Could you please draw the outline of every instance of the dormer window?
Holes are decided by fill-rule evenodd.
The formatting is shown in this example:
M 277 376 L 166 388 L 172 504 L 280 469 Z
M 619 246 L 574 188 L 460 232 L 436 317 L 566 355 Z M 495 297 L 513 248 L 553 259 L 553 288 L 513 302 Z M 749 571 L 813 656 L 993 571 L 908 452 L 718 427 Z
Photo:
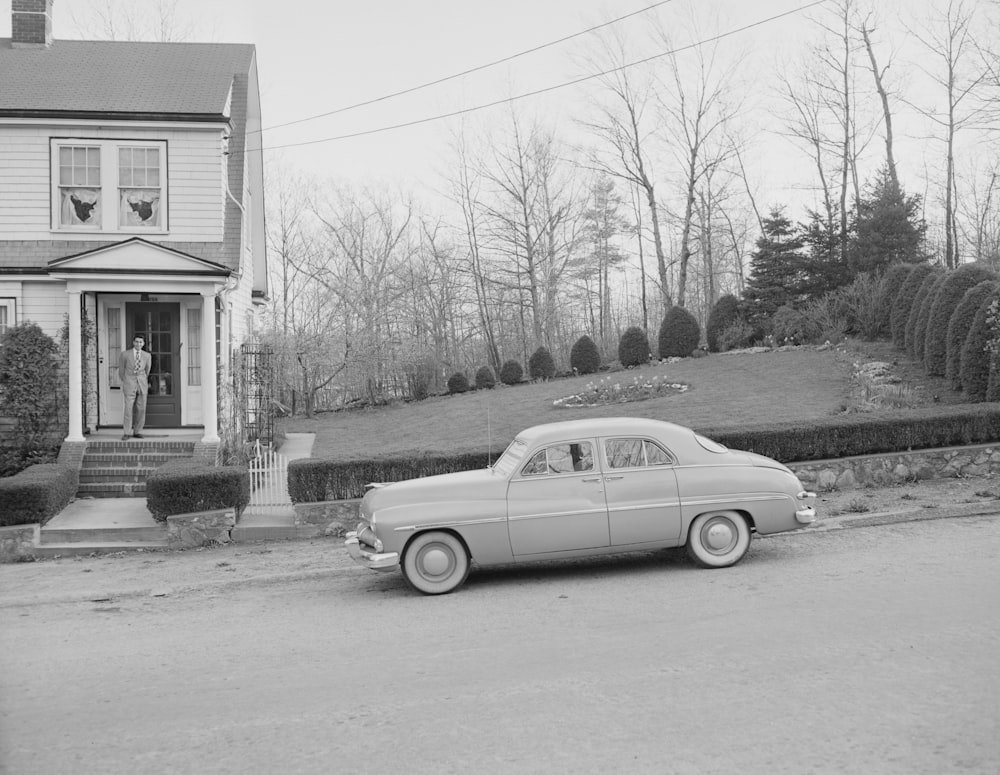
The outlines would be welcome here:
M 60 231 L 136 233 L 166 231 L 166 143 L 111 140 L 53 140 L 54 180 L 53 204 L 55 229 Z

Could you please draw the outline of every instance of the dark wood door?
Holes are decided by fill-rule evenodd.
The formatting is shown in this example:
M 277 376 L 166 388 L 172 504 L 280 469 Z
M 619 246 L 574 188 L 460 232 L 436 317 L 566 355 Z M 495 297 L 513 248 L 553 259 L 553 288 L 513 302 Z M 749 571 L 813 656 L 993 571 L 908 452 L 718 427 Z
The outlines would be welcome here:
M 127 342 L 131 343 L 135 335 L 144 336 L 146 344 L 145 349 L 151 354 L 151 365 L 147 403 L 146 426 L 151 428 L 162 427 L 179 427 L 181 422 L 181 389 L 179 367 L 180 363 L 179 310 L 178 303 L 126 303 Z

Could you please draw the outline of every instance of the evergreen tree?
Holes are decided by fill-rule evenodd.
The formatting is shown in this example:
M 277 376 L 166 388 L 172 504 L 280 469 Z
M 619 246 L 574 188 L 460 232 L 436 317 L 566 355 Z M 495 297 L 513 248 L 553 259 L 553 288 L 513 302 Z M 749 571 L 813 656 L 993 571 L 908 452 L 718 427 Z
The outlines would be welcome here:
M 891 312 L 906 279 L 916 265 L 911 264 L 895 263 L 888 267 L 880 282 L 878 301 L 878 334 L 891 337 Z
M 802 252 L 803 242 L 781 208 L 775 208 L 763 222 L 764 232 L 757 241 L 751 264 L 751 273 L 744 293 L 747 309 L 753 325 L 765 327 L 768 320 L 779 307 L 801 300 L 805 277 L 805 262 Z
M 890 325 L 892 341 L 896 348 L 901 350 L 905 349 L 907 323 L 915 299 L 922 286 L 924 279 L 935 269 L 931 264 L 915 264 L 904 281 L 893 303 L 890 318 Z
M 529 357 L 529 374 L 532 380 L 536 380 L 540 379 L 546 381 L 555 375 L 555 365 L 550 352 L 546 347 L 541 346 Z
M 924 351 L 924 361 L 928 374 L 935 376 L 946 376 L 948 340 L 948 330 L 951 319 L 965 292 L 981 282 L 996 279 L 996 275 L 984 267 L 974 264 L 966 264 L 948 273 L 930 309 Z
M 623 367 L 628 368 L 648 364 L 650 356 L 650 348 L 647 335 L 643 329 L 637 326 L 627 328 L 619 341 L 618 355 L 619 361 Z
M 992 354 L 988 348 L 992 334 L 992 324 L 997 307 L 1000 302 L 1000 292 L 995 291 L 982 300 L 973 317 L 960 357 L 960 379 L 966 399 L 970 402 L 981 402 L 985 400 L 989 383 Z
M 949 322 L 947 334 L 947 358 L 945 375 L 950 381 L 953 389 L 962 390 L 962 376 L 961 372 L 964 347 L 979 308 L 996 293 L 998 286 L 997 281 L 985 280 L 966 291 Z
M 867 186 L 865 195 L 857 204 L 848 256 L 851 269 L 856 272 L 880 271 L 894 262 L 917 263 L 925 260 L 923 249 L 926 225 L 919 216 L 921 201 L 919 195 L 907 196 L 903 190 L 894 183 L 885 167 L 877 172 L 874 180 Z
M 809 221 L 805 224 L 800 224 L 799 228 L 805 253 L 802 263 L 803 275 L 800 290 L 810 300 L 819 298 L 829 292 L 848 284 L 852 278 L 850 268 L 841 260 L 839 215 L 835 211 L 832 222 L 817 212 L 809 209 Z

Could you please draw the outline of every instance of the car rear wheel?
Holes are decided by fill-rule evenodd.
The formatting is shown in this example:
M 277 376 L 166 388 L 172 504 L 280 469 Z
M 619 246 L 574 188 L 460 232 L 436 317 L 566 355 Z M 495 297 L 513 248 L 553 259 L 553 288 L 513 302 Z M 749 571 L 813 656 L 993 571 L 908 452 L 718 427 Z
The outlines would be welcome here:
M 748 551 L 751 539 L 750 529 L 745 519 L 736 512 L 727 511 L 704 514 L 696 518 L 690 527 L 687 543 L 687 551 L 692 560 L 703 567 L 712 568 L 728 567 L 740 561 Z
M 464 545 L 454 534 L 436 531 L 421 534 L 414 538 L 406 548 L 402 564 L 402 571 L 409 584 L 417 590 L 425 594 L 432 595 L 448 593 L 460 586 L 467 578 L 470 568 L 470 558 Z

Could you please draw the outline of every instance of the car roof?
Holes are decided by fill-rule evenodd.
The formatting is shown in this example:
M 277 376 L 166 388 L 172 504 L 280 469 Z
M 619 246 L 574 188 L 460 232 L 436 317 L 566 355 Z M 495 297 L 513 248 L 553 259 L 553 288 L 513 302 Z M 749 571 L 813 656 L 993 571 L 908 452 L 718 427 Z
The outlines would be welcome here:
M 533 426 L 517 434 L 517 438 L 529 443 L 545 443 L 567 438 L 592 437 L 603 437 L 617 435 L 644 435 L 658 437 L 666 437 L 693 436 L 693 431 L 685 427 L 668 422 L 644 418 L 624 417 L 579 419 Z

